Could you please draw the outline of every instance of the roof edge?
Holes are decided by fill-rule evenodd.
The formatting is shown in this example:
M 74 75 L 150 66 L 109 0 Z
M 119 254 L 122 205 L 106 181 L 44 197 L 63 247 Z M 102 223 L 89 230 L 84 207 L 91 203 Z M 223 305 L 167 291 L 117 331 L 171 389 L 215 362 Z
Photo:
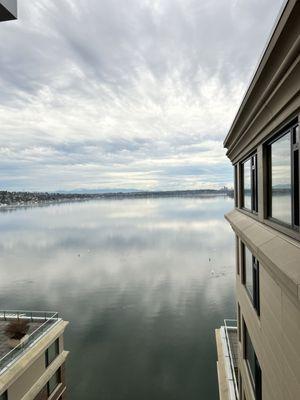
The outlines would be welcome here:
M 246 90 L 241 103 L 236 114 L 229 130 L 223 142 L 223 146 L 228 149 L 228 142 L 239 118 L 243 110 L 245 105 L 253 90 L 258 79 L 261 74 L 264 67 L 271 53 L 271 48 L 275 46 L 276 40 L 273 44 L 274 37 L 278 30 L 281 21 L 285 15 L 289 3 L 293 5 L 299 0 L 285 0 L 282 5 L 276 18 L 266 43 L 253 74 L 250 80 L 250 82 Z M 293 8 L 293 6 L 290 6 L 290 12 Z M 281 30 L 285 27 L 282 25 Z

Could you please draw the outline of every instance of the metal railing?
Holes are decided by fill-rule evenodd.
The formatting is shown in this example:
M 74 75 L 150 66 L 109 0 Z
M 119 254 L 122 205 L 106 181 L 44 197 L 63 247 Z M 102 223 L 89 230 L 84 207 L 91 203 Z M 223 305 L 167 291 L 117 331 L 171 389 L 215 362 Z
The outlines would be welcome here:
M 0 359 L 0 374 L 2 374 L 7 368 L 13 362 L 22 355 L 24 351 L 33 346 L 36 341 L 40 339 L 43 334 L 59 320 L 58 312 L 44 311 L 34 311 L 12 310 L 0 310 L 0 321 L 4 321 L 25 320 L 29 322 L 39 322 L 40 324 L 35 330 L 30 333 L 24 342 L 22 342 L 13 348 Z
M 231 373 L 233 378 L 234 390 L 236 399 L 240 398 L 239 397 L 237 381 L 236 377 L 235 368 L 237 367 L 234 363 L 233 355 L 232 352 L 231 345 L 228 333 L 231 329 L 231 331 L 236 331 L 237 333 L 237 320 L 233 319 L 224 319 L 225 337 L 229 356 Z

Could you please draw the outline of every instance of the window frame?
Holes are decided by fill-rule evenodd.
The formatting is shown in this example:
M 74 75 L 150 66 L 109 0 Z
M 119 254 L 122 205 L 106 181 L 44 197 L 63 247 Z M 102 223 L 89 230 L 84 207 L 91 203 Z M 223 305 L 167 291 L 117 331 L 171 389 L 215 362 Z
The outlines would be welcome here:
M 239 189 L 238 186 L 238 164 L 235 164 L 234 167 L 234 202 L 235 208 L 238 208 Z
M 236 244 L 235 242 L 236 248 L 236 273 L 239 277 L 240 275 L 240 268 L 241 270 L 240 265 L 240 241 L 238 235 L 235 235 Z
M 261 369 L 251 338 L 244 319 L 243 320 L 243 358 L 246 364 L 249 377 L 251 382 L 255 397 L 255 400 L 262 400 L 262 373 Z M 254 377 L 247 357 L 247 337 L 249 338 L 251 346 L 253 350 L 254 356 Z
M 59 338 L 58 338 L 46 349 L 45 354 L 45 364 L 46 368 L 50 366 L 54 360 L 58 357 L 59 353 Z M 49 350 L 53 345 L 55 348 L 55 356 L 51 361 L 49 355 Z
M 0 400 L 7 400 L 8 398 L 7 390 L 0 395 Z
M 266 179 L 267 177 L 267 193 L 266 210 L 265 214 L 267 219 L 272 222 L 283 227 L 296 232 L 300 232 L 300 186 L 299 182 L 300 168 L 300 129 L 298 119 L 294 119 L 288 124 L 283 127 L 264 143 L 266 157 L 267 169 Z M 272 216 L 272 164 L 271 160 L 272 156 L 272 145 L 282 138 L 287 135 L 290 135 L 290 155 L 291 163 L 290 162 L 291 173 L 291 224 L 285 222 L 277 218 Z
M 242 320 L 240 304 L 238 302 L 237 305 L 237 315 L 238 321 L 237 319 L 238 331 L 238 342 L 241 343 L 242 333 L 242 327 L 241 320 Z
M 259 263 L 258 259 L 254 256 L 250 249 L 242 242 L 242 283 L 247 293 L 255 311 L 259 318 L 260 314 L 260 292 Z M 245 255 L 246 251 L 246 247 L 250 253 L 252 257 L 252 277 L 253 295 L 250 293 L 246 285 L 246 257 Z
M 59 367 L 54 373 L 48 381 L 46 385 L 47 387 L 47 393 L 48 397 L 50 397 L 61 383 L 62 382 L 61 367 Z M 50 385 L 50 380 L 56 375 L 58 379 L 57 378 L 57 383 L 55 387 L 51 390 Z
M 257 151 L 255 151 L 242 160 L 240 164 L 241 166 L 240 170 L 241 172 L 240 181 L 241 203 L 241 208 L 246 211 L 254 214 L 258 214 L 258 172 L 257 163 L 258 159 L 257 155 Z M 251 205 L 251 209 L 245 207 L 244 202 L 244 164 L 249 161 L 250 159 L 250 169 L 251 167 L 250 181 Z

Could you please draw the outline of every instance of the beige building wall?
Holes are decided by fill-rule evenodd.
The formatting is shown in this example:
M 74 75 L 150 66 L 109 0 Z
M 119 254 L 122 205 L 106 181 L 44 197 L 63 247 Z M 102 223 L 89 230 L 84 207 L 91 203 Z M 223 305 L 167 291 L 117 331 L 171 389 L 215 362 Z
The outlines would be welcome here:
M 262 399 L 267 400 L 294 400 L 300 398 L 300 303 L 298 298 L 279 282 L 275 275 L 271 275 L 261 262 L 260 264 L 260 318 L 256 313 L 246 289 L 241 280 L 241 272 L 236 278 L 236 296 L 241 312 L 241 317 L 245 322 L 262 371 Z M 243 332 L 241 332 L 241 340 L 238 347 L 239 353 L 239 367 L 242 378 L 243 388 L 247 399 L 255 399 L 246 364 L 243 358 Z M 242 319 L 239 326 L 243 327 Z M 240 263 L 240 270 L 242 273 L 242 267 Z
M 21 399 L 45 371 L 45 355 L 41 354 L 39 358 L 28 368 L 24 371 L 22 375 L 8 388 L 8 399 Z

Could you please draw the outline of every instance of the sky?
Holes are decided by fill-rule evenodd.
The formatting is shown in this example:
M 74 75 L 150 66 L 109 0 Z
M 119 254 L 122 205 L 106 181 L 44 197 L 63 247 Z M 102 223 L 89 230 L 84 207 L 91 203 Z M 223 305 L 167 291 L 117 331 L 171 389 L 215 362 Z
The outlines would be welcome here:
M 84 189 L 107 189 L 168 190 L 212 188 L 232 185 L 232 168 L 223 148 L 223 141 L 229 129 L 251 79 L 282 4 L 281 0 L 52 0 L 19 0 L 19 20 L 0 23 L 0 190 L 17 190 L 50 191 Z

